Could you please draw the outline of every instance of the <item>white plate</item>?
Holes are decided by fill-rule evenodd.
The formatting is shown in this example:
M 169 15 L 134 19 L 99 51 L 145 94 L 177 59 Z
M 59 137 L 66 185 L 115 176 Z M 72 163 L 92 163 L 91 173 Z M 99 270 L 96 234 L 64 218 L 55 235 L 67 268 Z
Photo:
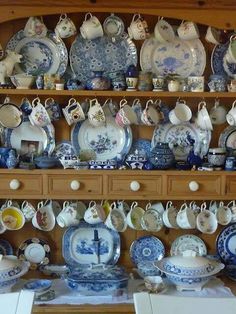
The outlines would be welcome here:
M 196 236 L 191 234 L 186 234 L 175 239 L 171 246 L 170 253 L 171 256 L 180 255 L 182 255 L 183 252 L 187 250 L 192 250 L 196 252 L 198 256 L 202 256 L 207 255 L 207 249 L 205 244 L 203 241 L 203 240 Z
M 205 70 L 206 62 L 206 54 L 205 49 L 201 41 L 197 39 L 186 41 L 177 38 L 171 42 L 161 43 L 157 42 L 153 50 L 151 57 L 150 63 L 152 67 L 154 72 L 159 75 L 165 75 L 169 73 L 175 73 L 185 78 L 189 76 L 201 76 Z
M 98 161 L 104 161 L 114 159 L 116 158 L 118 154 L 125 155 L 128 153 L 132 144 L 132 133 L 131 128 L 127 126 L 123 128 L 117 125 L 113 117 L 106 117 L 106 123 L 104 126 L 96 127 L 92 126 L 88 120 L 75 124 L 72 130 L 71 135 L 71 141 L 75 150 L 79 155 L 80 149 L 92 149 L 96 154 Z
M 154 130 L 151 144 L 152 148 L 159 142 L 169 143 L 169 146 L 172 150 L 175 156 L 176 161 L 183 160 L 181 161 L 186 161 L 189 152 L 191 148 L 188 139 L 188 135 L 195 141 L 194 145 L 194 149 L 195 153 L 197 153 L 202 157 L 208 153 L 209 146 L 211 139 L 211 131 L 202 130 L 192 123 L 187 122 L 183 124 L 178 125 L 174 125 L 170 123 L 159 125 Z

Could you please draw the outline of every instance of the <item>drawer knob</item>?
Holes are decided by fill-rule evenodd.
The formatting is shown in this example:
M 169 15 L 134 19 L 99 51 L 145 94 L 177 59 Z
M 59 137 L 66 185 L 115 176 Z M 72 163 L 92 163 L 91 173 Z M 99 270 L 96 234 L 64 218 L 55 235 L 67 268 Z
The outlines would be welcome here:
M 12 179 L 9 184 L 9 186 L 11 190 L 15 190 L 19 189 L 20 185 L 20 181 L 16 179 Z
M 194 181 L 190 181 L 189 183 L 189 187 L 190 191 L 193 191 L 194 192 L 199 190 L 199 186 L 198 182 Z
M 75 191 L 78 190 L 79 190 L 80 186 L 80 182 L 76 180 L 72 180 L 74 181 L 71 181 L 70 185 L 71 189 Z
M 140 188 L 140 183 L 137 181 L 132 181 L 130 184 L 130 189 L 133 191 L 138 191 Z

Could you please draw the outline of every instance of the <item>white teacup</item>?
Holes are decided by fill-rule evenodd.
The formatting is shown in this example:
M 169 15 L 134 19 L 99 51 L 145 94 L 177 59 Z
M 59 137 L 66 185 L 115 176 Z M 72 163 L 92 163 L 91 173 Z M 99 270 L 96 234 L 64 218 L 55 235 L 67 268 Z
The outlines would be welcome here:
M 178 36 L 183 40 L 190 40 L 199 38 L 199 31 L 196 23 L 195 23 L 191 21 L 182 21 L 180 25 L 177 29 Z
M 231 218 L 231 222 L 236 222 L 236 201 L 234 200 L 232 201 L 230 201 L 227 205 L 227 207 L 229 207 L 231 211 L 232 216 Z
M 213 129 L 210 117 L 208 112 L 206 108 L 206 103 L 205 101 L 201 101 L 198 105 L 198 111 L 197 115 L 196 122 L 199 127 L 204 130 L 210 130 L 212 131 Z
M 120 102 L 120 109 L 116 115 L 116 119 L 115 117 L 116 122 L 119 126 L 123 127 L 124 125 L 137 124 L 138 121 L 137 116 L 135 112 L 132 107 L 128 105 L 128 103 L 126 99 L 122 99 Z
M 101 24 L 97 17 L 93 15 L 89 12 L 90 13 L 86 13 L 85 18 L 81 27 L 80 26 L 80 31 L 83 38 L 86 39 L 94 39 L 100 37 L 102 37 L 104 33 L 103 34 L 103 29 Z
M 85 116 L 82 108 L 80 104 L 75 98 L 71 98 L 72 99 L 69 99 L 68 104 L 64 109 L 63 107 L 62 111 L 69 126 L 70 125 L 74 124 L 85 119 Z
M 98 204 L 94 201 L 91 201 L 89 204 L 88 208 L 86 210 L 84 215 L 84 219 L 87 223 L 91 224 L 95 224 L 100 223 L 105 221 L 106 217 L 105 212 L 102 206 L 103 205 Z
M 29 116 L 30 122 L 34 125 L 35 125 L 39 127 L 44 127 L 50 124 L 51 122 L 50 116 L 38 97 L 32 101 L 32 111 L 30 115 Z
M 206 203 L 204 202 L 201 206 L 201 211 L 197 216 L 196 223 L 197 229 L 203 233 L 209 234 L 213 234 L 217 229 L 218 224 L 216 216 L 214 213 L 207 209 Z
M 23 201 L 21 205 L 21 209 L 25 217 L 26 221 L 30 221 L 33 217 L 36 212 L 36 210 L 34 206 L 29 202 L 25 200 L 26 201 Z
M 105 225 L 109 228 L 118 232 L 124 232 L 127 228 L 126 215 L 125 217 L 124 211 L 116 207 L 116 203 L 115 202 L 111 204 L 111 208 L 109 213 L 105 221 Z
M 126 216 L 128 226 L 133 229 L 138 230 L 143 230 L 143 228 L 141 222 L 142 216 L 144 215 L 145 211 L 143 208 L 139 207 L 137 202 L 133 202 L 131 205 L 130 211 L 128 212 L 127 217 Z
M 152 232 L 157 232 L 161 230 L 163 226 L 162 214 L 159 211 L 152 207 L 151 203 L 148 203 L 146 206 L 146 210 L 144 214 L 141 219 L 141 222 L 143 229 Z
M 52 200 L 45 200 L 47 201 L 42 201 L 38 203 L 37 208 L 37 210 L 32 219 L 32 223 L 34 227 L 40 230 L 47 231 L 52 231 L 55 226 L 56 221 L 55 216 L 53 210 L 52 204 Z
M 217 29 L 213 27 L 209 26 L 207 29 L 206 36 L 205 34 L 205 39 L 206 41 L 216 45 L 220 43 L 220 30 Z
M 157 40 L 162 43 L 165 42 L 170 42 L 174 40 L 175 36 L 174 31 L 171 25 L 165 20 L 161 17 L 156 24 L 154 30 L 154 35 Z
M 227 62 L 232 63 L 236 63 L 236 35 L 232 35 L 230 38 L 230 40 L 227 51 L 225 55 L 225 58 Z
M 162 218 L 165 226 L 169 228 L 174 228 L 178 229 L 179 227 L 176 221 L 177 215 L 177 211 L 175 207 L 174 207 L 172 202 L 170 201 L 168 201 L 166 205 L 165 212 L 164 210 Z
M 87 115 L 88 115 L 88 119 L 90 123 L 91 124 L 96 127 L 98 127 L 104 125 L 106 120 L 105 114 L 100 103 L 98 102 L 97 98 L 95 98 L 90 100 L 90 106 Z
M 24 29 L 24 35 L 27 37 L 34 37 L 41 38 L 46 37 L 47 33 L 47 29 L 42 19 L 41 17 L 41 19 L 37 17 L 30 17 L 27 22 Z
M 216 100 L 213 107 L 211 109 L 209 114 L 212 122 L 212 124 L 221 125 L 219 124 L 224 124 L 226 121 L 226 116 L 227 112 L 225 107 L 221 105 L 220 104 L 219 100 Z
M 179 100 L 181 101 L 178 101 L 174 109 L 169 112 L 169 119 L 172 124 L 177 125 L 190 120 L 192 116 L 192 114 L 191 109 L 187 106 L 185 101 L 183 100 Z
M 229 125 L 233 126 L 236 125 L 236 110 L 235 103 L 236 105 L 236 100 L 235 100 L 232 105 L 231 109 L 230 110 L 226 115 L 226 119 Z
M 56 220 L 59 226 L 63 228 L 66 227 L 76 225 L 80 224 L 79 223 L 81 218 L 82 218 L 78 209 L 77 204 L 78 203 L 73 203 L 73 204 L 67 201 L 66 200 L 63 204 L 63 208 L 62 210 L 56 218 Z M 86 209 L 85 204 L 84 206 L 84 212 Z
M 134 14 L 132 21 L 129 27 L 128 28 L 128 33 L 130 38 L 133 39 L 138 40 L 142 40 L 146 39 L 148 35 L 148 31 L 147 22 L 144 20 L 143 19 L 140 14 Z
M 72 20 L 68 17 L 67 18 L 67 14 L 61 14 L 61 15 L 57 24 L 55 28 L 55 32 L 57 36 L 58 36 L 61 38 L 67 38 L 76 34 L 76 29 L 75 25 Z
M 183 229 L 194 229 L 196 226 L 196 218 L 192 209 L 185 203 L 183 204 L 182 204 L 176 218 L 176 221 L 179 227 Z
M 151 126 L 153 125 L 157 125 L 160 121 L 161 119 L 161 115 L 159 111 L 154 107 L 154 104 L 152 99 L 149 99 L 146 103 L 145 109 L 143 111 L 141 116 L 141 120 L 143 123 L 143 124 Z
M 232 218 L 232 214 L 231 210 L 228 206 L 224 206 L 224 203 L 221 201 L 218 208 L 217 207 L 216 216 L 217 220 L 219 224 L 224 225 L 226 225 L 230 223 Z

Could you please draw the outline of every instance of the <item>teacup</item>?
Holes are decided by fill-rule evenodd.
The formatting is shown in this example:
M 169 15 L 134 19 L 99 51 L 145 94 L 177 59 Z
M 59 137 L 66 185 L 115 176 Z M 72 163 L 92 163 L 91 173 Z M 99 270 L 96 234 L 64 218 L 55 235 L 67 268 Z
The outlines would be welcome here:
M 120 102 L 120 109 L 116 115 L 115 121 L 119 126 L 123 127 L 124 125 L 137 124 L 138 120 L 137 121 L 137 116 L 133 109 L 129 106 L 127 101 L 126 99 L 122 99 Z
M 61 108 L 59 104 L 52 98 L 50 97 L 45 100 L 45 109 L 46 109 L 49 116 L 51 120 L 51 121 L 55 121 L 60 119 L 62 115 Z
M 152 203 L 151 206 L 151 208 L 155 209 L 157 211 L 162 215 L 163 214 L 165 209 L 162 203 L 163 202 L 155 202 L 157 203 Z
M 84 219 L 87 223 L 91 224 L 95 224 L 100 223 L 105 221 L 106 217 L 105 212 L 102 206 L 103 205 L 98 204 L 94 201 L 90 201 L 89 205 L 84 214 Z
M 143 214 L 144 216 L 145 211 L 144 209 L 140 207 L 136 201 L 134 201 L 131 205 L 130 210 L 127 215 L 126 220 L 127 218 L 127 223 L 130 228 L 137 230 L 143 230 L 142 223 L 141 224 L 142 218 Z
M 230 201 L 227 205 L 227 207 L 229 207 L 231 211 L 232 216 L 231 218 L 231 222 L 236 222 L 236 201 L 234 200 L 232 201 Z
M 23 213 L 26 220 L 26 221 L 30 221 L 33 217 L 35 215 L 36 211 L 35 207 L 29 202 L 25 200 L 25 201 L 22 202 L 21 206 L 21 210 Z
M 224 206 L 224 203 L 221 201 L 218 208 L 217 207 L 216 216 L 217 220 L 220 225 L 226 225 L 230 223 L 232 218 L 232 214 L 231 210 L 228 206 Z
M 42 16 L 41 19 L 37 17 L 30 17 L 27 22 L 24 29 L 24 35 L 27 37 L 34 37 L 41 38 L 46 37 L 47 33 L 47 29 L 44 23 L 43 24 Z
M 196 218 L 192 209 L 185 203 L 183 204 L 182 204 L 176 218 L 176 221 L 179 227 L 183 229 L 194 229 L 196 225 Z
M 236 63 L 236 35 L 232 35 L 230 38 L 230 40 L 227 51 L 225 55 L 225 58 L 227 62 L 232 63 Z
M 143 123 L 143 124 L 151 126 L 154 125 L 156 125 L 160 122 L 161 116 L 160 112 L 155 109 L 153 101 L 152 99 L 149 99 L 146 103 L 145 109 L 143 111 L 141 116 L 141 120 Z
M 182 21 L 180 25 L 177 29 L 178 36 L 183 40 L 190 40 L 199 38 L 199 31 L 196 23 L 195 23 L 191 21 Z
M 226 116 L 227 112 L 225 107 L 220 105 L 220 104 L 219 100 L 216 100 L 213 107 L 211 109 L 209 114 L 211 119 L 212 124 L 216 124 L 217 125 L 222 124 L 226 122 Z
M 2 211 L 0 211 L 0 234 L 3 234 L 7 229 L 2 220 Z
M 67 18 L 67 14 L 61 14 L 61 15 L 57 24 L 55 28 L 55 32 L 57 36 L 58 36 L 61 38 L 67 38 L 76 34 L 76 29 L 75 25 L 72 20 L 68 17 Z
M 119 107 L 116 101 L 111 98 L 108 98 L 104 103 L 102 107 L 102 108 L 106 117 L 108 115 L 115 117 L 118 111 L 119 111 Z
M 7 205 L 2 211 L 1 216 L 2 224 L 4 225 L 7 230 L 17 230 L 21 229 L 24 225 L 25 223 L 25 219 L 24 215 L 21 210 L 17 207 L 13 206 L 12 201 L 9 201 L 8 200 Z
M 145 286 L 151 293 L 155 293 L 162 292 L 164 288 L 165 290 L 165 285 L 161 276 L 147 276 L 143 278 L 145 279 L 144 280 Z
M 75 98 L 71 98 L 72 99 L 69 99 L 68 104 L 64 109 L 63 107 L 62 111 L 69 126 L 70 125 L 74 124 L 85 119 L 85 117 L 84 113 L 80 104 Z
M 80 29 L 81 34 L 84 39 L 94 39 L 100 37 L 102 37 L 104 33 L 103 34 L 103 29 L 101 24 L 97 17 L 93 15 L 89 12 L 90 13 L 86 13 L 85 18 Z
M 111 207 L 110 211 L 105 221 L 105 225 L 109 228 L 118 232 L 123 232 L 126 230 L 127 226 L 126 217 L 123 210 L 120 209 L 116 207 L 116 203 L 114 202 L 113 202 L 110 207 Z
M 63 208 L 62 210 L 56 218 L 56 220 L 59 226 L 62 227 L 62 228 L 71 226 L 78 225 L 82 217 L 81 216 L 79 211 L 77 207 L 77 203 L 71 203 L 67 201 L 66 200 L 63 204 Z M 85 205 L 84 204 L 84 213 L 86 209 Z
M 126 214 L 130 211 L 130 205 L 129 207 L 128 203 L 123 200 L 118 200 L 116 201 L 117 205 L 117 208 L 121 210 Z
M 55 221 L 56 223 L 55 217 L 52 206 L 52 200 L 45 200 L 47 201 L 42 201 L 38 203 L 37 208 L 37 210 L 33 217 L 32 222 L 33 226 L 38 229 L 40 230 L 47 231 L 52 231 L 55 226 Z
M 203 233 L 209 234 L 213 234 L 217 229 L 218 224 L 216 216 L 214 213 L 207 209 L 206 203 L 204 202 L 201 206 L 201 212 L 197 215 L 196 222 L 197 229 Z
M 159 211 L 152 207 L 151 203 L 148 203 L 146 206 L 146 210 L 144 214 L 141 219 L 141 224 L 144 230 L 150 231 L 152 232 L 156 232 L 161 230 L 163 226 L 162 215 Z
M 236 110 L 235 103 L 236 105 L 236 100 L 235 100 L 232 105 L 231 109 L 230 110 L 226 115 L 226 119 L 229 125 L 233 126 L 236 125 Z
M 129 27 L 128 28 L 128 33 L 130 38 L 132 39 L 139 40 L 143 40 L 147 38 L 149 34 L 148 29 L 147 22 L 142 18 L 140 14 L 134 14 L 132 21 Z
M 208 112 L 206 108 L 206 103 L 205 101 L 201 101 L 198 105 L 198 111 L 196 121 L 196 123 L 201 129 L 206 130 L 210 130 L 212 131 L 213 129 L 210 117 Z
M 216 201 L 211 200 L 209 206 L 209 210 L 215 214 L 216 214 L 216 212 L 219 206 L 218 207 L 218 202 Z
M 179 227 L 176 221 L 177 215 L 177 211 L 175 207 L 174 207 L 172 202 L 170 201 L 168 201 L 166 205 L 165 212 L 164 210 L 162 218 L 165 226 L 169 228 L 174 228 L 178 229 Z
M 217 29 L 213 27 L 209 26 L 207 29 L 206 36 L 205 34 L 205 39 L 206 41 L 216 45 L 220 43 L 220 32 L 221 34 L 220 30 Z
M 174 109 L 169 112 L 169 119 L 172 124 L 177 125 L 190 120 L 192 116 L 192 114 L 191 109 L 187 106 L 185 101 L 183 100 L 178 100 Z
M 47 111 L 40 101 L 39 96 L 32 101 L 32 110 L 29 116 L 30 122 L 34 125 L 38 126 L 39 127 L 44 127 L 50 124 L 51 122 L 51 120 Z
M 93 98 L 95 99 L 90 100 L 90 106 L 88 112 L 88 119 L 90 123 L 91 124 L 96 127 L 98 127 L 104 125 L 106 120 L 105 114 L 101 105 L 98 101 L 97 98 Z
M 170 42 L 174 40 L 175 36 L 174 31 L 171 25 L 165 20 L 164 21 L 163 17 L 162 17 L 158 19 L 158 21 L 155 26 L 154 31 L 154 35 L 157 40 L 162 43 L 168 41 L 166 42 Z

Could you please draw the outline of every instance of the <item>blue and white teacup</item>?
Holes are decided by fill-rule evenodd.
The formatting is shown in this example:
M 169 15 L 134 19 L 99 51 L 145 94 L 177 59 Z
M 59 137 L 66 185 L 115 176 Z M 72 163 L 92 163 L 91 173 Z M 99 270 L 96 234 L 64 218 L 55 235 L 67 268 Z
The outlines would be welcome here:
M 51 121 L 55 121 L 60 119 L 62 116 L 61 108 L 59 104 L 52 98 L 47 98 L 45 101 L 45 107 L 48 113 L 51 120 Z
M 85 120 L 85 116 L 81 106 L 79 102 L 74 98 L 70 98 L 72 99 L 69 99 L 68 104 L 65 108 L 62 109 L 62 111 L 68 124 L 71 125 L 76 123 L 79 121 Z

